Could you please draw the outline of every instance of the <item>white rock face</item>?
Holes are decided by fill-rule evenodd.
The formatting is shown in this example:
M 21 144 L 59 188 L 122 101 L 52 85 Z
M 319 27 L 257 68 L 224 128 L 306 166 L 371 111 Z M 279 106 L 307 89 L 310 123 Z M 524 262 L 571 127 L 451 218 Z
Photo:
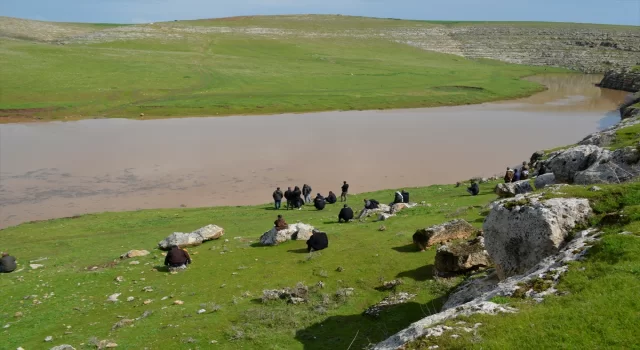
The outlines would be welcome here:
M 310 225 L 302 223 L 298 223 L 294 224 L 290 224 L 288 228 L 283 230 L 277 231 L 274 227 L 261 235 L 260 240 L 261 244 L 266 245 L 272 246 L 286 241 L 293 240 L 307 240 L 312 236 L 312 232 L 315 228 Z
M 534 182 L 535 188 L 539 190 L 546 187 L 546 186 L 555 184 L 556 183 L 555 176 L 553 173 L 546 173 L 535 178 Z
M 523 194 L 533 192 L 533 188 L 528 180 L 524 180 L 511 183 L 501 183 L 496 185 L 494 191 L 498 196 L 503 197 L 513 197 L 519 194 Z
M 518 196 L 513 199 L 504 200 L 494 204 L 492 209 L 486 218 L 483 227 L 486 249 L 495 265 L 498 276 L 501 280 L 507 277 L 523 273 L 537 264 L 545 257 L 558 253 L 569 233 L 577 224 L 584 223 L 592 212 L 587 199 L 561 198 L 538 201 L 539 196 Z
M 150 254 L 150 252 L 146 250 L 131 250 L 126 253 L 125 253 L 120 256 L 121 259 L 125 259 L 129 258 L 145 256 L 149 254 Z
M 197 246 L 206 241 L 217 239 L 224 235 L 224 229 L 216 225 L 209 225 L 189 233 L 175 232 L 160 242 L 158 244 L 159 248 L 165 250 L 169 250 L 172 245 L 177 245 L 181 247 L 186 247 Z
M 67 344 L 63 344 L 51 348 L 50 350 L 77 350 L 72 346 Z

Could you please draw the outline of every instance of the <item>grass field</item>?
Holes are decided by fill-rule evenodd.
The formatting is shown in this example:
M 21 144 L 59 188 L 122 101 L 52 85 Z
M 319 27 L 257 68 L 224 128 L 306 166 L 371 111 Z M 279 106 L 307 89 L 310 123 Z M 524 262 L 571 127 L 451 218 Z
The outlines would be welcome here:
M 405 32 L 411 33 L 412 28 L 427 29 L 436 25 L 426 22 L 349 18 L 318 17 L 304 22 L 278 16 L 208 21 L 184 21 L 140 26 L 88 25 L 27 21 L 0 25 L 0 73 L 3 77 L 0 98 L 0 121 L 9 122 L 35 118 L 45 120 L 115 117 L 139 118 L 183 116 L 281 113 L 332 110 L 353 110 L 466 104 L 525 96 L 541 90 L 542 86 L 519 78 L 539 73 L 565 71 L 557 68 L 520 66 L 488 60 L 470 60 L 457 56 L 426 51 L 401 42 Z M 392 32 L 380 35 L 376 32 L 384 29 Z

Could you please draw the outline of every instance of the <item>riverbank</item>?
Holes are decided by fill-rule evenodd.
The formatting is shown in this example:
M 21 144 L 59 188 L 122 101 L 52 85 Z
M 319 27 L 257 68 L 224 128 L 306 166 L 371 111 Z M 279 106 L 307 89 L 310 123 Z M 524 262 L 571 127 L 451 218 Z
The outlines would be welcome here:
M 564 145 L 567 139 L 578 141 L 584 135 L 615 123 L 619 118 L 614 111 L 627 93 L 597 88 L 593 85 L 602 77 L 595 75 L 560 74 L 532 77 L 530 82 L 547 86 L 545 91 L 524 99 L 478 105 L 424 109 L 337 112 L 219 118 L 194 118 L 140 121 L 122 119 L 96 120 L 62 123 L 12 124 L 0 125 L 0 156 L 3 186 L 0 190 L 3 200 L 0 204 L 0 228 L 24 222 L 106 211 L 134 210 L 148 208 L 207 207 L 222 205 L 250 205 L 264 203 L 276 187 L 299 186 L 307 182 L 317 191 L 338 193 L 343 180 L 350 181 L 353 192 L 369 192 L 380 188 L 415 187 L 438 183 L 454 182 L 467 177 L 489 177 L 509 166 L 521 163 L 523 154 Z M 308 163 L 319 164 L 332 171 L 317 171 Z M 478 145 L 482 145 L 482 154 L 491 156 L 478 156 Z

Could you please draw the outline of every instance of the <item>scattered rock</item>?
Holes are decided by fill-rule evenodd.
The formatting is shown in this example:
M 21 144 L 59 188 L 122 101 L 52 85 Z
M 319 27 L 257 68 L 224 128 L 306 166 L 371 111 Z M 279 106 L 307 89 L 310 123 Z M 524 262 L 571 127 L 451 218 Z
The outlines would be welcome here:
M 144 287 L 143 287 L 142 291 L 147 292 L 153 292 L 153 288 L 150 286 L 146 286 Z
M 341 288 L 336 291 L 336 297 L 343 298 L 345 298 L 353 295 L 354 293 L 354 288 Z
M 122 276 L 117 276 L 115 279 L 116 282 L 120 283 L 124 281 L 124 277 Z
M 50 342 L 53 341 L 53 337 L 52 336 L 49 336 L 45 337 L 44 341 L 46 342 Z
M 386 226 L 384 225 L 380 225 L 379 229 L 377 230 L 381 231 L 381 232 L 386 230 Z
M 378 217 L 378 221 L 385 221 L 392 217 L 396 216 L 395 214 L 385 213 L 380 213 Z
M 363 313 L 364 315 L 374 317 L 379 317 L 380 313 L 391 306 L 405 303 L 412 299 L 417 295 L 404 292 L 399 292 L 401 293 L 394 294 L 388 297 L 386 297 L 380 302 L 366 309 Z
M 51 348 L 50 350 L 77 350 L 72 346 L 67 344 L 63 344 Z M 17 350 L 23 350 L 25 349 L 19 348 Z
M 147 305 L 153 302 L 153 300 L 149 299 L 146 300 L 142 303 L 145 305 Z
M 185 303 L 181 300 L 176 300 L 172 303 L 175 305 L 182 305 Z
M 175 232 L 157 244 L 161 250 L 169 250 L 171 246 L 176 245 L 183 247 L 197 246 L 206 241 L 217 239 L 224 235 L 224 229 L 215 225 L 209 225 L 189 233 Z
M 589 191 L 595 192 L 603 190 L 600 187 L 596 186 L 591 186 L 593 187 L 589 188 Z
M 119 321 L 112 326 L 112 331 L 123 327 L 128 326 L 134 323 L 134 320 L 128 319 L 123 319 Z
M 105 347 L 106 348 L 114 348 L 118 347 L 118 344 L 116 343 L 110 342 L 106 344 Z
M 420 229 L 415 232 L 413 236 L 413 241 L 420 250 L 423 251 L 434 244 L 459 239 L 468 239 L 475 231 L 474 227 L 464 220 L 460 219 L 455 219 L 457 220 L 450 221 L 443 224 L 431 226 L 425 229 Z
M 268 290 L 263 290 L 262 302 L 267 303 L 276 300 L 285 300 L 290 303 L 297 304 L 306 301 L 308 296 L 308 287 L 302 283 L 298 283 L 295 287 L 291 288 L 278 289 Z
M 31 269 L 35 270 L 41 268 L 42 268 L 45 266 L 41 264 L 31 264 L 29 265 Z
M 137 265 L 141 263 L 138 261 L 132 261 L 128 263 L 131 265 Z
M 107 300 L 107 301 L 112 302 L 116 302 L 118 301 L 118 297 L 122 294 L 120 293 L 115 293 L 111 295 L 110 295 Z
M 126 253 L 125 253 L 120 256 L 120 259 L 125 259 L 129 258 L 146 256 L 146 255 L 150 254 L 150 252 L 146 250 L 131 250 Z
M 484 222 L 483 228 L 486 248 L 491 258 L 495 262 L 497 273 L 500 279 L 522 273 L 539 263 L 543 258 L 557 253 L 572 229 L 579 224 L 585 223 L 591 212 L 588 200 L 572 198 L 556 198 L 543 201 L 539 201 L 540 196 L 519 196 L 513 199 L 509 199 L 496 202 Z
M 260 238 L 260 244 L 270 246 L 276 245 L 283 242 L 291 240 L 307 240 L 312 236 L 312 232 L 315 228 L 310 225 L 302 223 L 296 223 L 294 224 L 290 224 L 288 228 L 283 230 L 277 231 L 274 226 L 268 231 L 262 234 Z
M 343 272 L 344 270 L 344 268 L 340 266 L 337 268 L 336 267 L 336 271 L 339 272 Z
M 14 315 L 15 318 L 19 318 L 23 316 L 23 313 L 21 312 L 16 312 Z
M 196 312 L 199 314 L 201 314 L 206 313 L 206 309 L 201 309 Z
M 484 237 L 481 236 L 473 240 L 461 243 L 448 245 L 444 245 L 438 248 L 435 259 L 435 271 L 437 275 L 444 276 L 453 273 L 461 273 L 489 266 L 491 263 L 489 256 L 484 246 Z
M 546 174 L 540 175 L 535 178 L 534 183 L 535 187 L 539 190 L 545 188 L 546 186 L 555 184 L 555 175 L 552 173 L 548 173 Z
M 323 289 L 325 286 L 324 282 L 320 281 L 317 283 L 317 287 Z
M 523 194 L 533 192 L 533 189 L 529 181 L 530 180 L 524 180 L 511 183 L 501 183 L 496 185 L 494 191 L 498 196 L 503 198 L 508 197 L 513 197 L 519 194 Z
M 135 300 L 135 297 L 131 296 L 127 298 L 127 301 L 130 302 Z
M 387 290 L 392 289 L 398 286 L 403 284 L 404 283 L 400 280 L 396 279 L 397 280 L 387 281 L 383 282 L 382 289 L 386 289 Z

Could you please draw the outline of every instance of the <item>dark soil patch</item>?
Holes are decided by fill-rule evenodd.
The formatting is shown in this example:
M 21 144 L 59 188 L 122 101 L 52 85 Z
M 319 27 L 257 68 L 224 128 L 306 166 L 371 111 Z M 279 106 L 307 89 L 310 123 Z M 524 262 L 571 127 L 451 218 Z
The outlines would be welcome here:
M 33 117 L 37 114 L 48 113 L 53 112 L 59 108 L 53 107 L 45 107 L 43 108 L 36 108 L 14 109 L 0 109 L 0 117 Z

